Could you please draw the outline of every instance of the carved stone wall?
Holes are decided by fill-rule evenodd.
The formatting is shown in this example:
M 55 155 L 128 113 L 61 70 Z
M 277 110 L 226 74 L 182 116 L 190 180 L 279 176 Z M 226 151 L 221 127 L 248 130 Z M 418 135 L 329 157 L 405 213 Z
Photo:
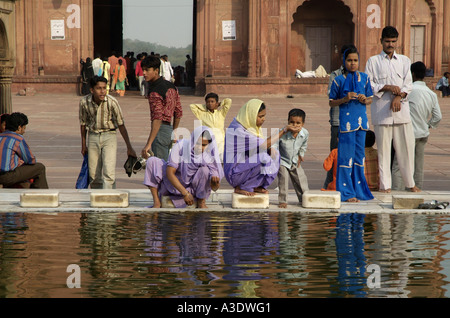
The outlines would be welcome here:
M 5 113 L 9 113 L 12 111 L 11 86 L 15 63 L 15 22 L 14 1 L 6 1 L 0 0 L 0 114 Z
M 224 92 L 234 93 L 238 90 L 236 83 L 244 85 L 243 91 L 249 91 L 263 93 L 286 93 L 290 92 L 311 93 L 327 91 L 322 87 L 317 89 L 314 85 L 325 86 L 327 81 L 317 80 L 312 86 L 310 80 L 294 78 L 295 70 L 308 71 L 314 64 L 312 55 L 325 54 L 328 74 L 341 65 L 340 52 L 342 44 L 353 43 L 358 47 L 360 54 L 360 69 L 364 70 L 368 58 L 381 52 L 380 40 L 382 28 L 387 25 L 394 25 L 399 30 L 398 52 L 410 56 L 414 47 L 411 38 L 414 26 L 425 26 L 425 32 L 423 41 L 424 61 L 428 67 L 434 70 L 435 78 L 431 80 L 435 82 L 448 67 L 450 56 L 450 20 L 444 18 L 450 16 L 450 1 L 442 0 L 269 0 L 262 1 L 254 0 L 239 1 L 229 0 L 218 1 L 208 0 L 198 0 L 197 5 L 196 81 L 199 95 L 209 91 L 220 89 Z M 238 39 L 234 41 L 223 41 L 220 35 L 223 20 L 235 20 Z M 326 34 L 316 33 L 322 37 L 317 41 L 310 32 L 308 40 L 308 31 L 317 31 L 316 28 L 323 28 Z M 314 49 L 310 49 L 313 42 L 328 43 Z

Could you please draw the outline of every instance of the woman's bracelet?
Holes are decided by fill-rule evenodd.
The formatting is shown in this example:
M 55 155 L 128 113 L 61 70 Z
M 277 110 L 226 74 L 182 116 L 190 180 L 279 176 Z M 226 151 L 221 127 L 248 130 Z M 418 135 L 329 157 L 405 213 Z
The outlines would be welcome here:
M 182 196 L 185 197 L 190 194 L 188 191 L 187 193 Z

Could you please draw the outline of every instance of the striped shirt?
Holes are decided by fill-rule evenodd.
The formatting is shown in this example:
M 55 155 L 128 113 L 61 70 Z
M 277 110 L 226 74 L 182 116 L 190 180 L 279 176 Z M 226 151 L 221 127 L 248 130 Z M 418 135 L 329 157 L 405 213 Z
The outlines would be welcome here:
M 14 132 L 6 131 L 0 134 L 0 171 L 5 172 L 12 171 L 18 167 L 24 164 L 36 164 L 36 158 L 32 153 L 23 136 Z
M 114 130 L 119 126 L 124 125 L 124 120 L 120 106 L 117 100 L 113 97 L 109 95 L 106 96 L 104 101 L 99 105 L 93 101 L 92 94 L 88 94 L 80 100 L 79 111 L 80 126 L 85 126 L 88 131 L 97 133 Z

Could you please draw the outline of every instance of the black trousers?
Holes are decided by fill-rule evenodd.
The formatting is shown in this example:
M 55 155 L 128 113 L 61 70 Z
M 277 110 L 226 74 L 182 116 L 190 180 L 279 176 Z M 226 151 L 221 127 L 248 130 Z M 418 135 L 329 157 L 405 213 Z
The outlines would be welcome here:
M 449 96 L 450 96 L 450 87 L 448 86 L 442 86 L 438 89 L 441 91 L 442 91 L 442 97 Z
M 35 164 L 27 165 L 23 165 L 18 167 L 12 171 L 6 172 L 2 172 L 0 175 L 0 183 L 5 187 L 7 187 L 33 179 L 34 180 L 30 187 L 33 188 L 48 189 L 48 186 L 46 176 L 45 166 L 39 162 Z

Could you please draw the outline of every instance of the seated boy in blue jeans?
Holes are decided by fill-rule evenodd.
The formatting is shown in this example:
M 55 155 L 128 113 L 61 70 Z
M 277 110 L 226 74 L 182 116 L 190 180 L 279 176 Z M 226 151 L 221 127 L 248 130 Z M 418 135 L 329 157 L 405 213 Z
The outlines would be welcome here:
M 301 166 L 307 148 L 307 144 L 309 133 L 303 126 L 305 122 L 306 115 L 304 111 L 300 109 L 293 109 L 289 112 L 288 119 L 288 125 L 283 129 L 284 131 L 283 135 L 279 138 L 279 143 L 273 146 L 278 149 L 281 158 L 280 167 L 278 174 L 279 200 L 279 208 L 287 208 L 287 197 L 289 184 L 289 180 L 291 180 L 300 203 L 302 203 L 302 195 L 304 192 L 309 190 L 307 178 Z

